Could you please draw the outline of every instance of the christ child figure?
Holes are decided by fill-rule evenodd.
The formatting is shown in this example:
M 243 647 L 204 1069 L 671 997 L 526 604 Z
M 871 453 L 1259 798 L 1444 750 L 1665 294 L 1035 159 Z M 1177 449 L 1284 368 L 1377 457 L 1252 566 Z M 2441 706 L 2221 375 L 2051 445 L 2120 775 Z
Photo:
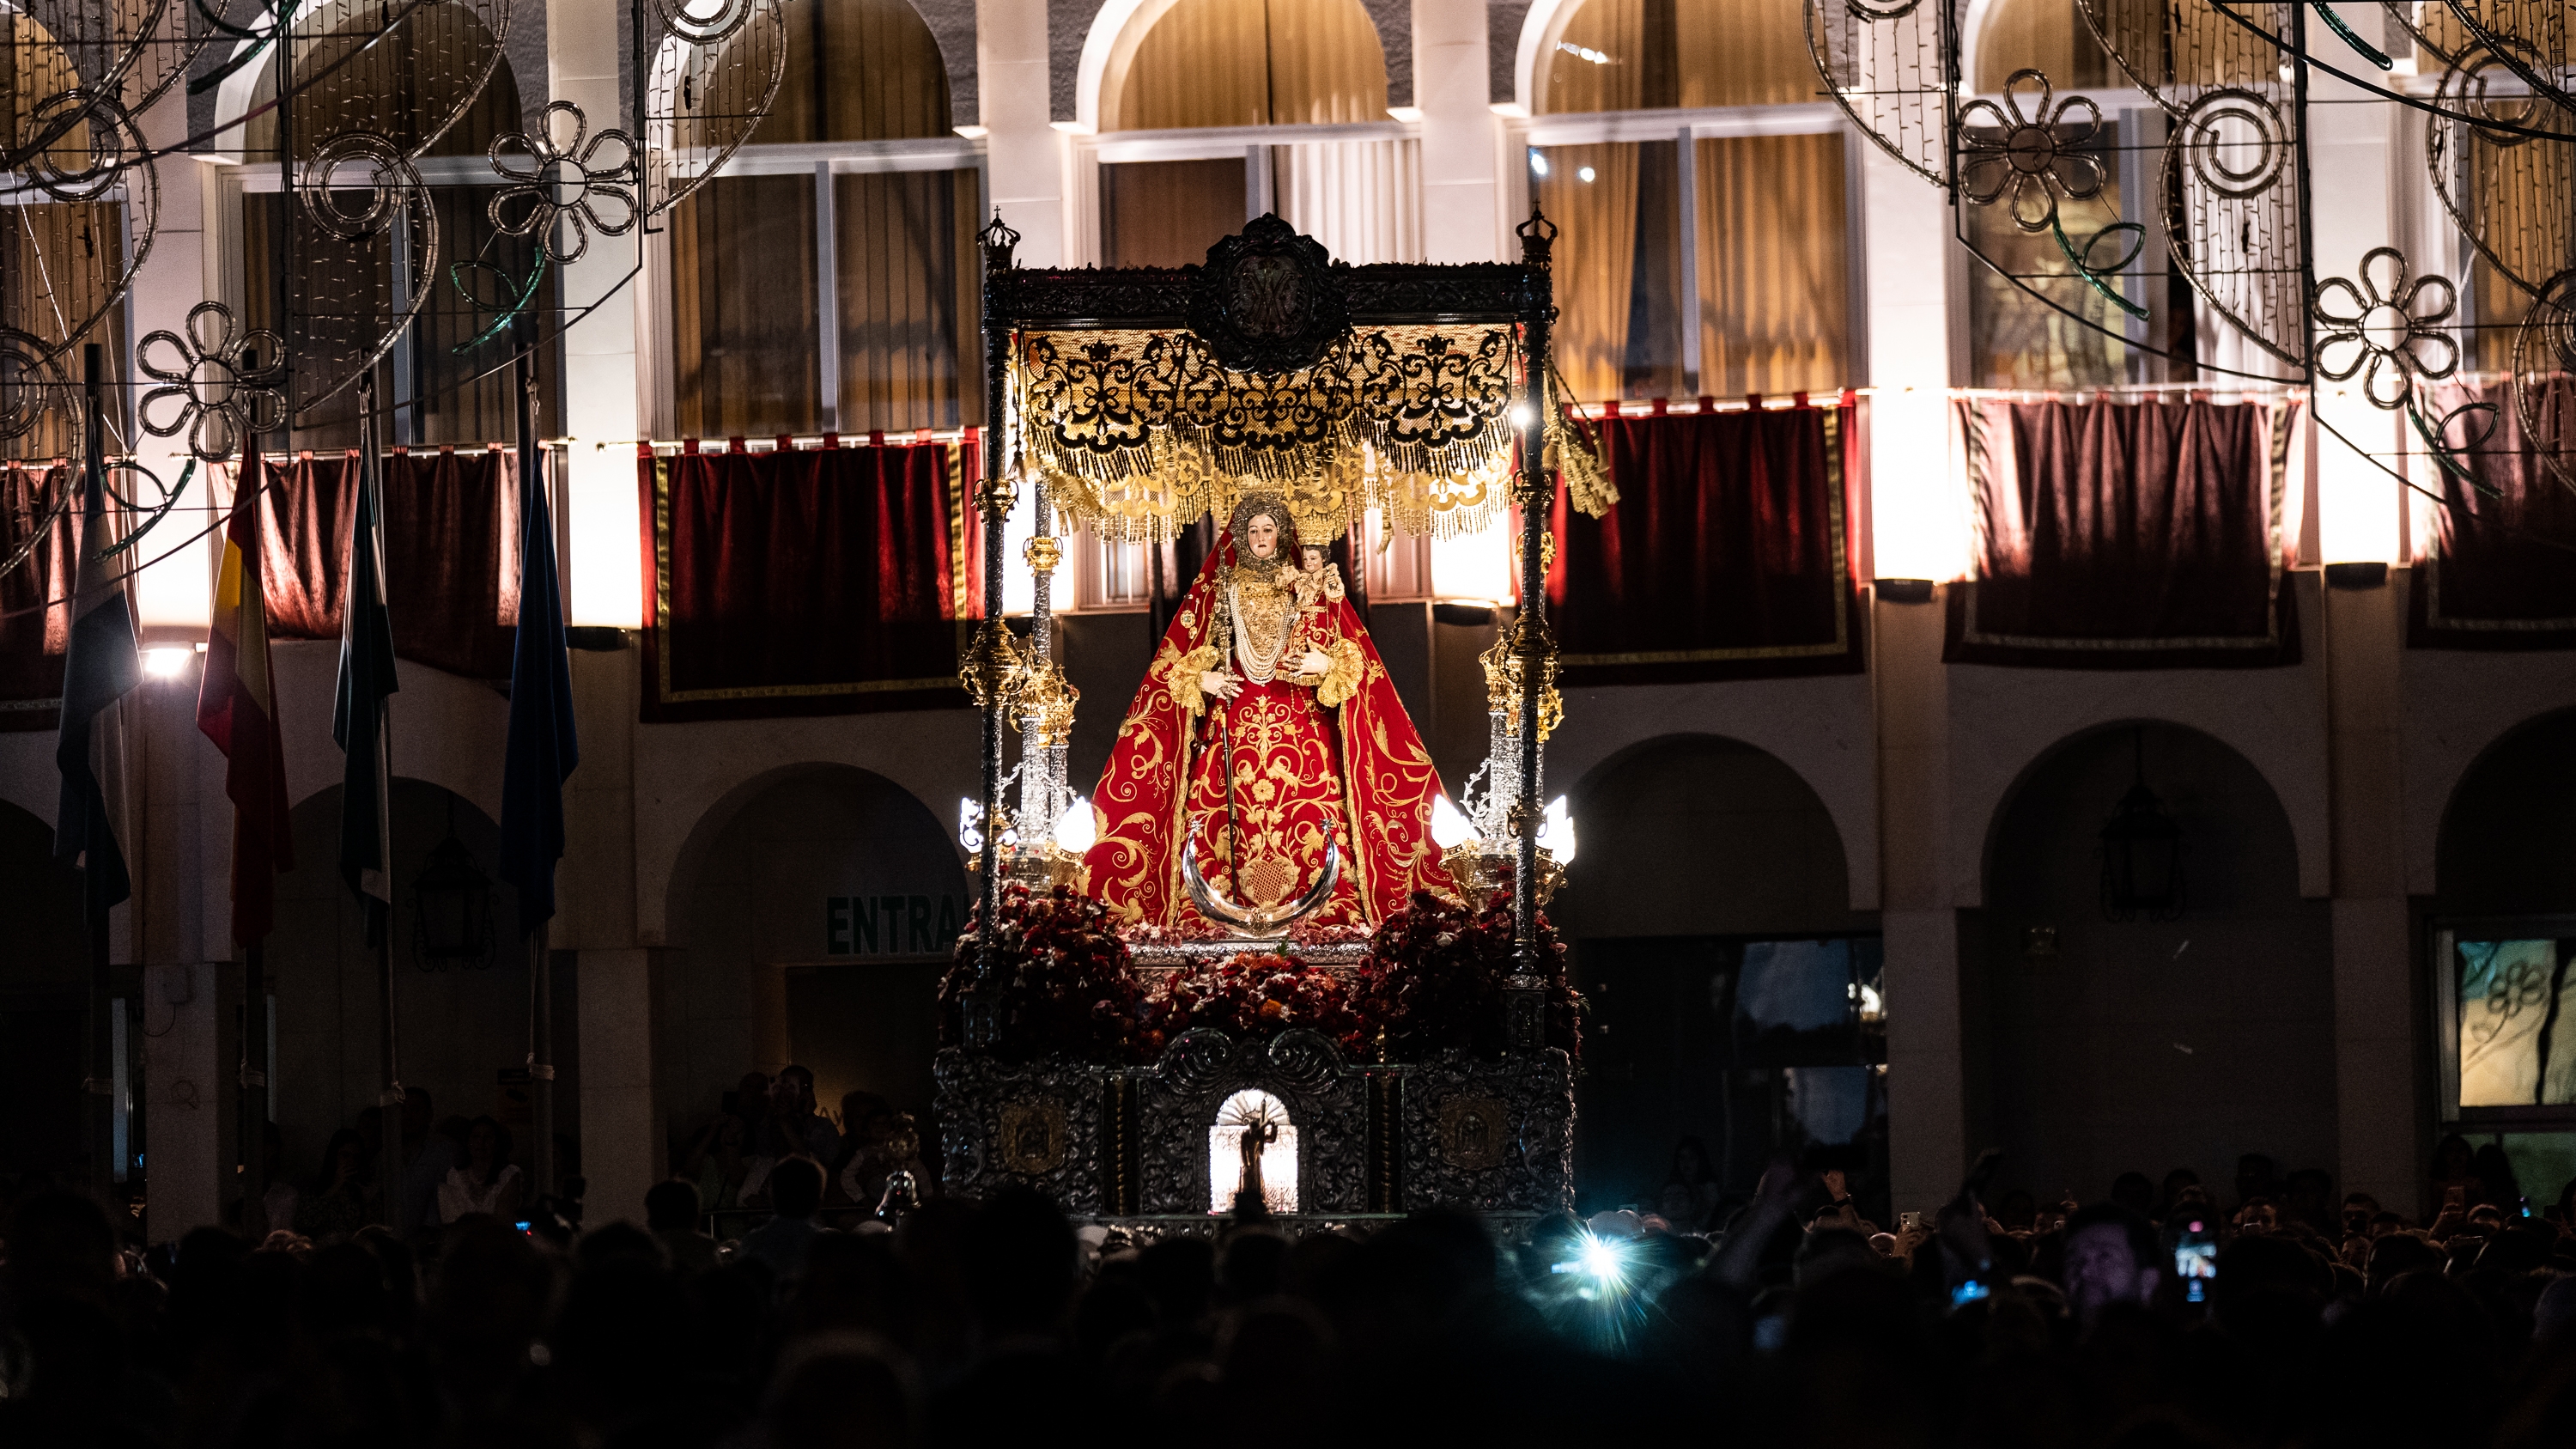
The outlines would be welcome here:
M 1320 683 L 1329 669 L 1329 653 L 1337 636 L 1329 617 L 1329 608 L 1346 597 L 1338 566 L 1331 562 L 1328 547 L 1306 543 L 1297 549 L 1297 568 L 1289 575 L 1298 613 L 1290 649 L 1291 653 L 1300 656 L 1305 666 L 1298 677 L 1307 684 Z M 1317 660 L 1326 660 L 1328 669 L 1313 668 Z

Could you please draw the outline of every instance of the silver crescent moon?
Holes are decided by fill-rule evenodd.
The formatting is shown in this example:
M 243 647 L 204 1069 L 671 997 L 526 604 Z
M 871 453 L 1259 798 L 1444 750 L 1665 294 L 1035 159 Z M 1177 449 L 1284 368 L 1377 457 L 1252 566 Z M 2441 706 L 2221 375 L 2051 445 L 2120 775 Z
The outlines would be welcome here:
M 1295 903 L 1276 912 L 1238 907 L 1219 893 L 1198 868 L 1192 847 L 1199 831 L 1194 823 L 1188 840 L 1184 845 L 1182 866 L 1185 886 L 1193 903 L 1203 916 L 1242 937 L 1255 938 L 1274 936 L 1327 904 L 1337 883 L 1340 867 L 1337 843 L 1328 836 L 1322 866 L 1315 885 Z

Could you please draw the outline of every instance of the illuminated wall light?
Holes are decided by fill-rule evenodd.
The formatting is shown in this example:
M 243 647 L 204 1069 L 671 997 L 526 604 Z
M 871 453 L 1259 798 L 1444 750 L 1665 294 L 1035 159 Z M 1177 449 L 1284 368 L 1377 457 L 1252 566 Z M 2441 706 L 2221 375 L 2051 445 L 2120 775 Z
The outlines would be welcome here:
M 1569 54 L 1596 65 L 1607 65 L 1615 63 L 1613 57 L 1603 51 L 1560 40 L 1555 48 L 1562 53 Z
M 1595 169 L 1589 166 L 1585 166 L 1578 169 L 1578 176 L 1581 181 L 1588 184 L 1593 183 L 1596 178 Z
M 1528 152 L 1529 164 L 1532 174 L 1543 178 L 1550 173 L 1549 164 L 1543 152 L 1536 148 L 1531 148 Z
M 2403 564 L 2402 532 L 2403 486 L 2379 461 L 2395 466 L 2406 441 L 2401 431 L 2403 414 L 2374 408 L 2355 388 L 2320 389 L 2313 400 L 2319 422 L 2311 438 L 2317 484 L 2319 562 L 2329 565 L 2352 563 Z
M 186 474 L 189 486 L 166 518 L 142 537 L 128 557 L 141 566 L 133 578 L 137 620 L 149 629 L 202 633 L 211 619 L 211 550 L 220 545 L 220 530 L 192 539 L 230 507 L 228 488 L 218 504 L 205 465 L 198 465 L 191 476 L 187 454 L 141 452 L 135 459 L 171 488 Z M 152 483 L 138 478 L 116 480 L 148 502 L 156 495 Z
M 565 507 L 568 524 L 567 570 L 572 624 L 636 629 L 644 625 L 641 564 L 636 543 L 639 528 L 636 464 L 630 451 L 606 446 L 577 445 L 568 450 L 565 483 Z
M 142 662 L 146 673 L 156 678 L 169 679 L 180 677 L 186 673 L 197 651 L 191 646 L 166 645 L 147 648 L 142 651 Z
M 1870 445 L 1875 572 L 1879 577 L 1947 581 L 1965 576 L 1969 544 L 1963 505 L 1961 464 L 1954 456 L 1949 402 L 1943 390 L 1926 388 L 1881 392 L 1872 400 Z

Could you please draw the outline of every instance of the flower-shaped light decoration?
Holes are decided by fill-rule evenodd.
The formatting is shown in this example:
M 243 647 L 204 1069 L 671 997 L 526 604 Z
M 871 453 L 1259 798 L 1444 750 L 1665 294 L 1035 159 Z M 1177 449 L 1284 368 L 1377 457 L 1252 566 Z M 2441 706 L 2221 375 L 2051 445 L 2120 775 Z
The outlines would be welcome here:
M 509 183 L 492 198 L 487 213 L 498 232 L 518 237 L 536 233 L 546 259 L 561 266 L 585 254 L 592 229 L 615 237 L 633 229 L 640 217 L 633 186 L 638 174 L 635 142 L 623 131 L 611 129 L 589 136 L 586 115 L 572 102 L 556 101 L 546 107 L 535 130 L 501 135 L 488 150 L 492 166 Z M 569 221 L 570 242 L 565 239 L 557 221 Z
M 2331 381 L 2345 381 L 2362 372 L 2365 396 L 2377 407 L 2394 410 L 2410 398 L 2415 377 L 2434 381 L 2449 376 L 2458 368 L 2458 346 L 2442 327 L 2457 305 L 2456 287 L 2449 279 L 2435 274 L 2409 280 L 2406 257 L 2395 248 L 2379 247 L 2364 255 L 2356 279 L 2333 277 L 2318 283 L 2311 299 L 2311 317 L 2323 330 L 2314 352 L 2318 374 Z
M 284 420 L 284 347 L 277 333 L 264 329 L 241 333 L 231 310 L 220 302 L 207 301 L 188 313 L 184 335 L 161 329 L 144 337 L 137 351 L 137 363 L 150 378 L 165 385 L 144 393 L 137 414 L 145 431 L 163 438 L 186 431 L 192 456 L 207 463 L 224 461 L 254 436 L 278 428 Z M 162 360 L 156 360 L 156 348 L 167 349 Z
M 2088 200 L 2100 194 L 2107 178 L 2101 159 L 2078 150 L 2100 133 L 2102 119 L 2098 107 L 2088 97 L 2072 96 L 2052 103 L 2053 89 L 2042 71 L 2023 68 L 2005 82 L 2003 105 L 1980 98 L 1959 110 L 1959 183 L 1969 202 L 1982 207 L 2008 197 L 2008 211 L 2016 228 L 2029 234 L 2047 231 L 2056 223 L 2060 200 Z M 2036 89 L 2036 100 L 2025 109 L 2020 92 Z

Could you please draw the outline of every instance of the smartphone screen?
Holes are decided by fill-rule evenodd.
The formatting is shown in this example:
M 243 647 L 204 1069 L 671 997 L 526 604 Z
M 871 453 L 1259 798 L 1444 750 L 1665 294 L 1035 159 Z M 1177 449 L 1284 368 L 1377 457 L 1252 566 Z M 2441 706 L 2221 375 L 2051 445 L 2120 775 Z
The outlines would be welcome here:
M 2176 1240 L 2174 1250 L 2176 1275 L 2183 1282 L 2188 1303 L 2206 1303 L 2208 1286 L 2215 1278 L 2218 1246 L 2215 1235 L 2204 1219 L 2194 1218 L 2187 1221 Z

